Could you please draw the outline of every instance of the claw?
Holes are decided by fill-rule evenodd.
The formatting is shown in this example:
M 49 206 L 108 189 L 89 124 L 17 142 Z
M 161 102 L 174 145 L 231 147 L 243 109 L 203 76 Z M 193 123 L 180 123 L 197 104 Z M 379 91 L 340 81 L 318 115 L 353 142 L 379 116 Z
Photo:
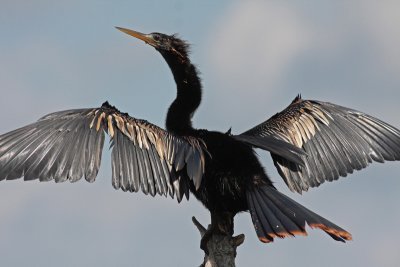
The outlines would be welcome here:
M 206 255 L 210 255 L 209 254 L 208 246 L 207 245 L 211 238 L 214 233 L 215 228 L 211 225 L 210 224 L 208 228 L 204 233 L 204 234 L 201 239 L 200 246 L 200 248 L 204 251 Z

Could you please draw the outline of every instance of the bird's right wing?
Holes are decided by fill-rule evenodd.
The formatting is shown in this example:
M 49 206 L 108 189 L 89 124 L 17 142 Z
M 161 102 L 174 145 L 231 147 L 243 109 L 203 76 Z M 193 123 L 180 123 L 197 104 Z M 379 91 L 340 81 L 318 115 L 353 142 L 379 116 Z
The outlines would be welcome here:
M 400 130 L 378 119 L 361 112 L 326 102 L 301 99 L 298 95 L 287 108 L 273 116 L 264 122 L 238 136 L 244 140 L 249 137 L 258 140 L 266 137 L 267 139 L 276 138 L 303 150 L 306 154 L 299 156 L 303 159 L 304 165 L 299 164 L 282 154 L 270 150 L 274 163 L 283 179 L 291 190 L 299 192 L 306 191 L 310 187 L 316 187 L 325 182 L 335 180 L 348 174 L 366 167 L 372 161 L 381 162 L 395 160 L 400 160 Z M 283 145 L 280 150 L 288 150 Z
M 59 183 L 68 180 L 72 182 L 80 180 L 84 176 L 87 181 L 93 182 L 97 175 L 100 164 L 105 132 L 111 137 L 112 156 L 112 183 L 114 188 L 126 191 L 137 192 L 140 188 L 145 194 L 176 195 L 179 202 L 185 194 L 188 199 L 191 184 L 196 188 L 200 187 L 204 169 L 206 147 L 202 140 L 192 137 L 176 136 L 146 121 L 133 118 L 126 113 L 122 113 L 106 102 L 99 108 L 62 111 L 50 114 L 31 124 L 0 136 L 0 180 L 9 179 L 16 179 L 22 177 L 26 180 L 38 179 L 42 181 L 54 180 Z

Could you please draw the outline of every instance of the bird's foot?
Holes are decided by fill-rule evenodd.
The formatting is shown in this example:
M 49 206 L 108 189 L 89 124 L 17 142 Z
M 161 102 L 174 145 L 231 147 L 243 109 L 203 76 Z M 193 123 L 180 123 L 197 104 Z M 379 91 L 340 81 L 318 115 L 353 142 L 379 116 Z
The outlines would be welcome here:
M 213 234 L 213 226 L 211 225 L 208 226 L 208 229 L 207 229 L 202 225 L 199 223 L 195 217 L 192 217 L 192 220 L 200 232 L 201 236 L 200 248 L 204 251 L 206 255 L 210 255 L 209 254 L 208 246 L 207 245 L 211 238 Z
M 201 239 L 200 246 L 200 248 L 204 251 L 206 255 L 210 255 L 209 254 L 208 246 L 207 245 L 211 238 L 214 233 L 215 229 L 212 224 L 210 226 L 209 224 L 207 231 L 206 229 Z

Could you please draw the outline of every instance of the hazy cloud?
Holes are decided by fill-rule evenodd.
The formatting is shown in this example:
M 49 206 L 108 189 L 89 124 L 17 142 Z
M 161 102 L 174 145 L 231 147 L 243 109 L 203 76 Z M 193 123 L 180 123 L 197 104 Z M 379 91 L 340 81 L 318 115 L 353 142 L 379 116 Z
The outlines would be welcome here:
M 285 74 L 285 70 L 298 55 L 308 47 L 311 40 L 311 33 L 301 16 L 292 6 L 272 1 L 240 1 L 227 9 L 211 35 L 209 59 L 212 63 L 212 67 L 218 72 L 224 82 L 224 86 L 229 92 L 245 95 L 252 90 L 251 94 L 261 93 L 257 88 L 272 88 L 276 87 Z M 268 97 L 268 90 L 264 90 L 263 95 Z M 228 93 L 222 90 L 221 94 Z M 246 78 L 241 74 L 246 73 Z

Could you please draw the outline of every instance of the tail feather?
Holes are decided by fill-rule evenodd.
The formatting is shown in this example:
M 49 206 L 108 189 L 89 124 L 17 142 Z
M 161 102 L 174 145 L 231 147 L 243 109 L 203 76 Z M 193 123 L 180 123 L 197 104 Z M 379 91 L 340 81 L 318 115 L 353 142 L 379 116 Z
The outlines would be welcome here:
M 280 237 L 284 237 L 288 235 L 295 235 L 291 232 L 296 232 L 299 228 L 293 221 L 280 211 L 278 207 L 274 203 L 270 201 L 266 201 L 261 192 L 255 192 L 256 197 L 257 201 L 261 204 L 262 210 L 256 213 L 262 216 L 260 217 L 264 216 L 264 220 L 268 220 L 268 221 L 276 236 Z
M 296 207 L 291 204 L 296 203 L 291 200 L 288 202 L 283 202 L 282 199 L 277 198 L 274 194 L 269 193 L 269 189 L 272 189 L 276 191 L 276 189 L 264 186 L 266 187 L 259 188 L 262 193 L 263 197 L 275 207 L 276 211 L 282 214 L 282 217 L 286 220 L 290 221 L 295 225 L 291 229 L 291 233 L 294 235 L 307 235 L 305 228 L 305 223 L 306 219 L 303 213 L 295 213 Z
M 268 243 L 273 241 L 275 237 L 283 238 L 288 236 L 303 235 L 307 235 L 305 228 L 305 222 L 312 228 L 318 228 L 324 231 L 331 236 L 335 240 L 344 242 L 352 239 L 351 234 L 343 229 L 313 212 L 281 193 L 271 186 L 255 187 L 247 192 L 248 205 L 255 228 L 260 241 Z
M 267 243 L 271 242 L 273 241 L 273 237 L 272 233 L 274 233 L 269 223 L 264 216 L 258 216 L 258 214 L 261 209 L 257 201 L 254 200 L 253 197 L 248 195 L 247 194 L 248 202 L 249 207 L 251 207 L 250 211 L 254 226 L 257 235 L 262 242 Z

